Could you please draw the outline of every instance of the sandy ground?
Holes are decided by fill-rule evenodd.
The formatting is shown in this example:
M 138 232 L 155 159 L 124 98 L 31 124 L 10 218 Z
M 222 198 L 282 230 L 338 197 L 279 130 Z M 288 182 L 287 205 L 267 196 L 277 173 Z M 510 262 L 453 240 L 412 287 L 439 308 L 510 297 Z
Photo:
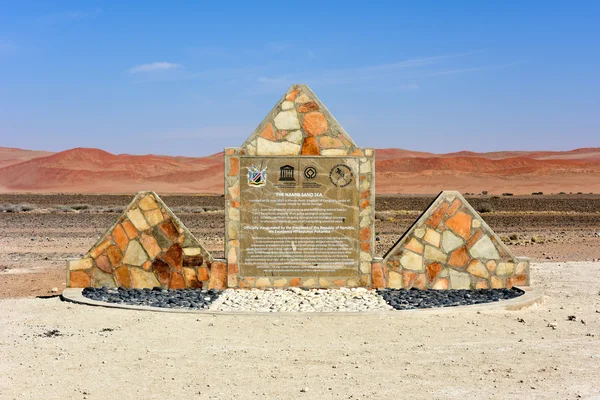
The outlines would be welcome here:
M 464 311 L 456 313 L 404 313 L 398 317 L 364 316 L 210 316 L 158 313 L 98 308 L 62 302 L 58 299 L 0 299 L 0 399 L 161 399 L 165 398 L 232 399 L 297 399 L 496 398 L 559 399 L 600 398 L 600 262 L 561 262 L 532 265 L 532 285 L 546 292 L 546 303 L 535 308 L 518 311 Z M 45 334 L 58 329 L 57 335 Z

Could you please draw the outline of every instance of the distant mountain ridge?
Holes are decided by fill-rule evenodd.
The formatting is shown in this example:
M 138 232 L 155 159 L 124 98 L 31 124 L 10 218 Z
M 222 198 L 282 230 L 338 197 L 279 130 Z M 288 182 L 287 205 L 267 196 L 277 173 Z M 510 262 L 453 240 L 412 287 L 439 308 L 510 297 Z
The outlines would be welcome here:
M 444 154 L 438 154 L 400 149 L 376 149 L 376 187 L 378 193 L 402 193 L 433 194 L 444 189 L 478 193 L 484 190 L 494 193 L 510 192 L 517 194 L 529 194 L 533 192 L 600 192 L 600 148 L 584 148 L 567 151 L 510 151 L 479 153 L 467 151 Z M 0 192 L 67 193 L 131 193 L 141 190 L 151 190 L 164 193 L 223 193 L 223 152 L 204 157 L 181 157 L 177 156 L 113 154 L 100 149 L 86 148 L 76 148 L 56 153 L 0 147 Z

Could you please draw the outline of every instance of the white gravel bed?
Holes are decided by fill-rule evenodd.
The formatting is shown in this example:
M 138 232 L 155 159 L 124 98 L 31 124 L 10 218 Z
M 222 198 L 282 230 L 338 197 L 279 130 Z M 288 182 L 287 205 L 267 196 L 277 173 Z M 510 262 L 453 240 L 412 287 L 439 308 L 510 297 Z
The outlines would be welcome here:
M 296 288 L 291 288 L 284 290 L 270 289 L 262 290 L 258 289 L 244 290 L 238 290 L 228 289 L 221 293 L 218 299 L 210 305 L 210 310 L 225 311 L 270 312 L 350 312 L 373 311 L 386 311 L 392 309 L 376 291 L 362 288 L 342 289 L 313 289 L 309 290 Z

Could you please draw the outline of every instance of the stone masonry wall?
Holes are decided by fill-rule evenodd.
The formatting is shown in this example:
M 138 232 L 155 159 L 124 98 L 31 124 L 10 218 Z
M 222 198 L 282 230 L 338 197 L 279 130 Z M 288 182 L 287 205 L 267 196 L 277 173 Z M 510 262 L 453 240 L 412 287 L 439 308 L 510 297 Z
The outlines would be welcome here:
M 382 261 L 373 264 L 373 281 L 374 287 L 434 289 L 466 289 L 505 288 L 529 285 L 529 259 L 515 257 L 479 215 L 457 191 L 443 191 L 386 255 Z
M 344 287 L 371 286 L 371 267 L 374 244 L 374 212 L 375 200 L 374 149 L 359 149 L 350 137 L 312 91 L 305 85 L 292 85 L 286 93 L 240 148 L 225 148 L 225 211 L 226 225 L 225 250 L 228 267 L 228 287 Z M 356 157 L 360 163 L 359 171 L 360 199 L 360 269 L 356 277 L 348 279 L 297 277 L 240 277 L 238 266 L 240 251 L 239 244 L 240 224 L 240 176 L 244 175 L 245 171 L 240 171 L 240 156 L 347 156 Z
M 103 287 L 150 288 L 158 286 L 165 288 L 225 288 L 226 267 L 223 260 L 215 260 L 154 192 L 139 192 L 116 223 L 112 226 L 82 258 L 67 261 L 67 287 Z

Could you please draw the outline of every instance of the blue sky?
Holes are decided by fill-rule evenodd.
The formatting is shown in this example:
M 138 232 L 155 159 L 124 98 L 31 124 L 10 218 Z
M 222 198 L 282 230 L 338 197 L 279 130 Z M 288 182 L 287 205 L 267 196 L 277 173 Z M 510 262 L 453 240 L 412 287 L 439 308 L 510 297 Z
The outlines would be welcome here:
M 515 150 L 555 150 L 600 146 L 600 2 L 569 1 L 441 2 L 418 1 L 368 2 L 313 2 L 91 1 L 5 1 L 0 3 L 0 146 L 58 151 L 74 147 L 97 147 L 115 153 L 205 156 L 242 143 L 292 83 L 307 83 L 361 147 L 396 147 L 431 152 Z

